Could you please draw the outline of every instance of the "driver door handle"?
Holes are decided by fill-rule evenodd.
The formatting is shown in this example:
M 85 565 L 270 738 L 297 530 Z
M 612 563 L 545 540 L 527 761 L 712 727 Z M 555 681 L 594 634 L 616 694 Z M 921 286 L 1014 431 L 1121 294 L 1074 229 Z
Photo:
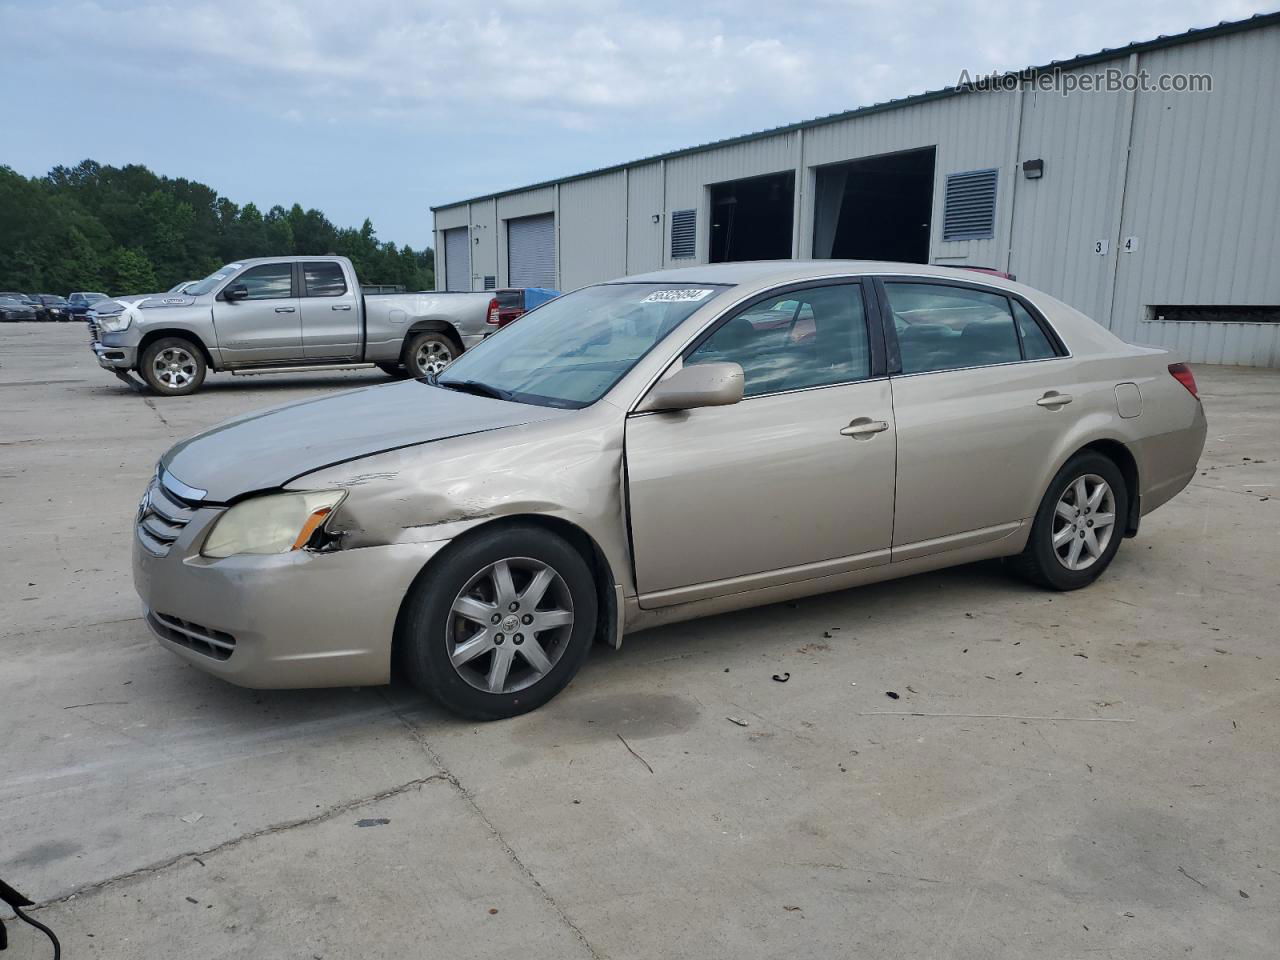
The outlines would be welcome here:
M 276 307 L 275 310 L 276 313 L 291 313 L 295 312 L 296 307 L 288 306 L 283 307 Z
M 343 305 L 332 305 L 330 310 L 339 311 L 349 311 L 353 308 L 348 303 Z
M 1073 398 L 1071 395 L 1049 391 L 1036 401 L 1037 405 L 1049 408 L 1055 408 L 1063 406 L 1072 402 Z
M 888 429 L 888 422 L 879 420 L 874 420 L 864 417 L 853 419 L 850 424 L 839 431 L 840 435 L 860 439 L 865 439 Z

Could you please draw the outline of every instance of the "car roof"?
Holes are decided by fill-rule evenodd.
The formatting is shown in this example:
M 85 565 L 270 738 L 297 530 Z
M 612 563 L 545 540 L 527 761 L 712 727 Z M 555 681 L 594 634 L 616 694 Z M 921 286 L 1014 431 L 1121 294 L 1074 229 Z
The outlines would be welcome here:
M 834 276 L 903 274 L 950 279 L 967 279 L 977 282 L 1005 286 L 1009 282 L 991 273 L 967 270 L 958 270 L 956 266 L 884 261 L 828 259 L 803 261 L 789 260 L 755 261 L 707 264 L 669 269 L 620 278 L 620 282 L 692 282 L 773 285 Z

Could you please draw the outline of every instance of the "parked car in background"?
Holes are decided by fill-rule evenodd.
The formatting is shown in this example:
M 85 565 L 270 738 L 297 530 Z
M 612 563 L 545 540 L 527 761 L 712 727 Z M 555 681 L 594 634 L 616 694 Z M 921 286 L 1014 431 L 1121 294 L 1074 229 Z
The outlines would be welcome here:
M 374 364 L 389 374 L 421 377 L 436 373 L 492 331 L 487 321 L 492 296 L 490 292 L 439 292 L 364 296 L 352 263 L 342 256 L 256 258 L 226 265 L 180 294 L 137 295 L 95 303 L 89 315 L 92 346 L 101 366 L 127 379 L 136 371 L 157 394 L 182 395 L 197 391 L 210 370 L 244 374 L 332 369 Z
M 15 321 L 34 321 L 36 317 L 36 309 L 35 305 L 24 300 L 20 300 L 0 293 L 0 321 L 8 322 Z
M 0 291 L 0 298 L 5 298 L 16 301 L 30 307 L 34 312 L 34 319 L 41 320 L 46 319 L 43 307 L 37 300 L 28 294 L 14 291 Z
M 106 294 L 98 292 L 72 292 L 68 298 L 68 308 L 74 318 L 85 318 L 89 307 L 96 302 L 109 299 Z
M 66 298 L 57 295 L 47 294 L 36 294 L 33 298 L 42 306 L 45 313 L 44 319 L 66 322 L 72 318 Z
M 167 292 L 170 294 L 178 294 L 185 293 L 187 289 L 199 282 L 198 280 L 188 280 L 179 283 L 172 287 Z
M 481 342 L 438 376 L 315 399 L 239 418 L 177 444 L 162 457 L 135 518 L 133 571 L 147 622 L 165 647 L 205 671 L 249 687 L 381 684 L 398 673 L 458 714 L 491 720 L 534 709 L 569 684 L 596 639 L 617 647 L 628 631 L 994 558 L 1043 588 L 1074 591 L 1098 579 L 1145 515 L 1174 497 L 1194 477 L 1207 426 L 1191 370 L 1164 350 L 1129 345 L 1060 300 L 1000 278 L 921 265 L 826 260 L 713 264 L 634 276 L 569 292 Z M 812 335 L 796 338 L 778 316 L 812 324 Z M 1088 631 L 1089 604 L 1073 604 L 1078 629 Z
M 494 291 L 488 308 L 486 322 L 496 328 L 500 328 L 512 322 L 529 311 L 559 296 L 560 292 L 552 289 L 532 288 L 505 288 Z

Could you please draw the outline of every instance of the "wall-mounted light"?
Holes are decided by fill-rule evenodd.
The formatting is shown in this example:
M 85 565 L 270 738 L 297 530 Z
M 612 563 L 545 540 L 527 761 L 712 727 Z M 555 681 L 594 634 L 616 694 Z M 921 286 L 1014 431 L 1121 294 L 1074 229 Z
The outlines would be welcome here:
M 1022 166 L 1025 179 L 1033 180 L 1042 178 L 1044 174 L 1044 159 L 1025 160 Z

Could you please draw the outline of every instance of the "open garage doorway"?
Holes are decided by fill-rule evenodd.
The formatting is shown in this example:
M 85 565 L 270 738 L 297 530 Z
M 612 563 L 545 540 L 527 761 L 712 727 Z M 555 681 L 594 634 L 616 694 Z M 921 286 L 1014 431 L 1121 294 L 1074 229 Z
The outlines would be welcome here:
M 710 262 L 787 259 L 792 256 L 795 175 L 793 171 L 717 184 L 710 187 L 711 203 Z
M 818 168 L 815 203 L 814 258 L 861 259 L 928 263 L 936 148 L 928 148 L 883 155 Z

